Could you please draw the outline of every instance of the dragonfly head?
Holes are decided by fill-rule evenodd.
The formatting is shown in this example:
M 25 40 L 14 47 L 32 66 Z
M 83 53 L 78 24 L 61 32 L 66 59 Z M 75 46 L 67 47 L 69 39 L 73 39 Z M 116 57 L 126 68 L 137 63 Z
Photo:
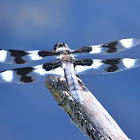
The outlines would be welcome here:
M 61 43 L 57 43 L 54 47 L 54 50 L 57 51 L 69 50 L 70 49 L 67 44 L 63 43 L 59 42 Z

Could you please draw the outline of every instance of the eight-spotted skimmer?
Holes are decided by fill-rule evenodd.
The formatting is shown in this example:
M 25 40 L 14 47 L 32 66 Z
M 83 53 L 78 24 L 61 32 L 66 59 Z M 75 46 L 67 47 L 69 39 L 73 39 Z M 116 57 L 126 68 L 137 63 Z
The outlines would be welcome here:
M 57 61 L 47 63 L 30 67 L 17 68 L 9 70 L 1 71 L 0 74 L 0 83 L 15 83 L 19 84 L 24 83 L 32 83 L 41 81 L 45 79 L 47 75 L 52 74 L 56 75 L 65 76 L 67 83 L 69 88 L 70 94 L 76 102 L 81 103 L 82 103 L 82 99 L 78 83 L 76 79 L 76 75 L 86 73 L 101 74 L 113 72 L 117 72 L 134 68 L 140 66 L 140 60 L 131 58 L 119 58 L 100 60 L 102 59 L 77 59 L 73 58 L 78 54 L 84 53 L 95 54 L 106 54 L 118 52 L 131 48 L 139 44 L 140 44 L 140 40 L 132 38 L 128 38 L 130 39 L 125 39 L 119 40 L 104 44 L 98 45 L 94 45 L 86 47 L 79 48 L 75 50 L 71 50 L 65 43 L 59 43 L 54 46 L 54 51 L 42 50 L 22 51 L 24 50 L 6 50 L 0 49 L 0 63 L 15 64 L 24 64 L 32 61 L 45 59 L 49 56 L 55 56 L 57 57 Z

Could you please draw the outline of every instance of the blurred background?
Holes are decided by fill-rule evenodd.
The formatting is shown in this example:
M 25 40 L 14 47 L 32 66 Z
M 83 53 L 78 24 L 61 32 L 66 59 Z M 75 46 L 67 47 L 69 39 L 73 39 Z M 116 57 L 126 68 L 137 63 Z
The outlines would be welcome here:
M 125 1 L 119 0 L 115 1 L 111 0 L 88 0 L 84 1 L 78 0 L 23 0 L 25 1 L 17 0 L 0 0 L 0 49 L 20 49 L 31 50 L 40 49 L 53 50 L 53 46 L 58 42 L 65 42 L 73 49 L 74 49 L 84 46 L 105 43 L 119 39 L 132 37 L 140 39 L 140 7 L 139 9 L 140 1 L 138 0 L 132 0 Z M 12 84 L 0 84 L 0 140 L 70 140 L 88 140 L 88 137 L 83 135 L 80 131 L 71 121 L 69 117 L 57 104 L 48 90 L 43 81 L 41 83 L 16 85 Z M 140 138 L 139 132 L 140 120 L 140 68 L 135 69 L 118 73 L 103 75 L 84 75 L 80 76 L 83 81 L 89 89 L 100 102 L 107 110 L 130 139 L 135 140 L 139 140 Z M 104 55 L 106 56 L 98 55 L 84 56 L 81 58 L 106 58 L 125 57 L 140 58 L 140 44 L 138 46 L 127 51 L 111 55 Z M 0 64 L 0 70 L 18 67 L 15 65 L 8 65 Z M 45 61 L 47 62 L 53 61 L 49 59 Z M 38 62 L 29 65 L 40 64 Z

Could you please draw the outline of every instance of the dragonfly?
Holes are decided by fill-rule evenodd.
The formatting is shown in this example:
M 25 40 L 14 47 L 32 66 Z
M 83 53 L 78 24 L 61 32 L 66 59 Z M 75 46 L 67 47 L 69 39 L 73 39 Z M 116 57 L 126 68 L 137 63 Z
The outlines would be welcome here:
M 45 80 L 47 75 L 56 75 L 65 77 L 68 87 L 69 92 L 70 90 L 70 95 L 73 99 L 75 101 L 80 104 L 83 102 L 82 97 L 76 75 L 85 74 L 105 74 L 109 73 L 118 72 L 131 69 L 140 66 L 140 61 L 139 59 L 129 58 L 124 58 L 102 59 L 76 59 L 75 57 L 80 55 L 83 54 L 108 54 L 115 53 L 129 49 L 139 44 L 140 44 L 140 40 L 133 38 L 126 38 L 128 39 L 123 39 L 103 44 L 87 46 L 72 50 L 68 46 L 67 44 L 61 42 L 56 44 L 54 47 L 54 51 L 48 50 L 29 50 L 31 51 L 20 50 L 0 49 L 0 63 L 9 64 L 24 64 L 35 61 L 48 59 L 50 57 L 55 57 L 58 59 L 55 61 L 29 67 L 24 67 L 5 70 L 0 72 L 0 83 L 10 83 L 19 84 L 32 83 L 39 82 Z

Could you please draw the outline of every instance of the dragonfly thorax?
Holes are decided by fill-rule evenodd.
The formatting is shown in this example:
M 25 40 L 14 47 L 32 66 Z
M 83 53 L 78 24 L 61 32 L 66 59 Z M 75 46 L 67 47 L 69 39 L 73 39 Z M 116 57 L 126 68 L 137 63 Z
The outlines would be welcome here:
M 59 60 L 63 63 L 73 63 L 74 61 L 74 56 L 72 55 L 67 54 L 69 55 L 67 55 L 63 54 L 59 56 L 58 59 Z

